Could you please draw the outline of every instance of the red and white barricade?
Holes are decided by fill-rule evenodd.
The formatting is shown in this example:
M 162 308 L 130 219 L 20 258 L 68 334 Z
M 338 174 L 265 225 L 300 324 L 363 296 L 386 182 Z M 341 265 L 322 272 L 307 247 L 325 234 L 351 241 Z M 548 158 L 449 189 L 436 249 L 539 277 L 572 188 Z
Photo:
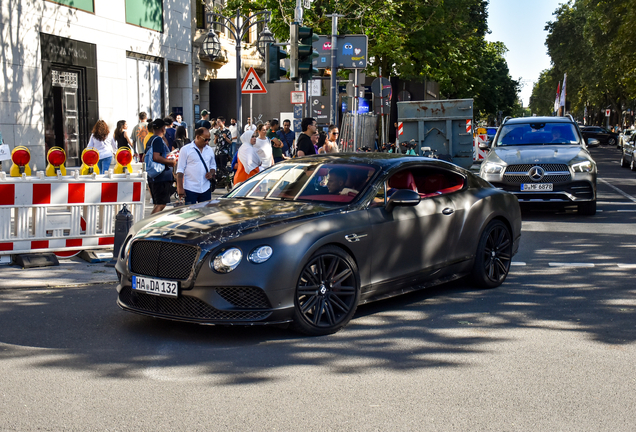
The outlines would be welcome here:
M 41 171 L 36 176 L 8 177 L 4 172 L 0 172 L 0 256 L 36 252 L 56 252 L 63 256 L 84 250 L 112 248 L 114 241 L 114 217 L 125 203 L 133 215 L 135 223 L 144 217 L 146 185 L 146 173 L 118 174 L 93 175 L 80 176 L 78 170 L 71 176 L 45 177 Z
M 474 137 L 474 144 L 473 161 L 477 162 L 478 161 L 483 161 L 487 155 L 489 151 L 480 149 L 479 145 L 483 143 L 487 143 L 488 139 L 487 134 L 479 134 Z

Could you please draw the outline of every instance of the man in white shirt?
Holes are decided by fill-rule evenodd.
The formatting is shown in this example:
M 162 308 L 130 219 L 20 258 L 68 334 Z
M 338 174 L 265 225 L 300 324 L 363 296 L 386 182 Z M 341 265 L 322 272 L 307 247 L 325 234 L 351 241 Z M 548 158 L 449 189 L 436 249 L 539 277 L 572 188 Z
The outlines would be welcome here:
M 195 131 L 195 138 L 193 142 L 186 145 L 179 151 L 179 159 L 177 169 L 177 191 L 180 199 L 185 199 L 185 204 L 192 204 L 211 200 L 211 193 L 215 187 L 215 182 L 214 178 L 216 169 L 216 165 L 214 151 L 208 145 L 211 136 L 210 131 L 206 128 L 202 127 Z
M 256 130 L 256 126 L 252 124 L 251 120 L 252 119 L 248 117 L 246 123 L 246 124 L 244 127 L 244 132 L 250 131 L 254 131 Z

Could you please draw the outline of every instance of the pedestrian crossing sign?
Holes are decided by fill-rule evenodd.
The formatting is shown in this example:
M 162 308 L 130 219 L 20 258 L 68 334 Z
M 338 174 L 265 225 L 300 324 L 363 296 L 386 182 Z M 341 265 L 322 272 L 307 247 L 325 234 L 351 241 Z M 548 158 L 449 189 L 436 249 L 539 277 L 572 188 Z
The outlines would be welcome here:
M 264 94 L 268 92 L 262 82 L 256 73 L 253 67 L 250 68 L 242 82 L 241 89 L 241 94 Z

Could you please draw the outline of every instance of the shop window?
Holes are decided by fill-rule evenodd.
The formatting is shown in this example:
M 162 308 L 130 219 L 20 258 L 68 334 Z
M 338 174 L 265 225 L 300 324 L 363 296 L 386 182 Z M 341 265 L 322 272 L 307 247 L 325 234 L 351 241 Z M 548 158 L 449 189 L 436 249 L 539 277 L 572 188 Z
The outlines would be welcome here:
M 48 0 L 48 1 L 81 10 L 92 13 L 94 13 L 94 0 Z
M 126 0 L 126 21 L 127 23 L 154 30 L 161 32 L 163 31 L 163 7 L 162 0 Z

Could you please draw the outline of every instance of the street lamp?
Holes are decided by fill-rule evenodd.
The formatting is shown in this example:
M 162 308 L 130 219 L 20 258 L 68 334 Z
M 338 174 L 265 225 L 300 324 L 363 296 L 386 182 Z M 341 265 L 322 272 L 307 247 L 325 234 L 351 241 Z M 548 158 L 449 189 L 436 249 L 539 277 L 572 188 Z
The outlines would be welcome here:
M 265 29 L 261 32 L 257 46 L 258 51 L 264 56 L 265 50 L 261 51 L 260 43 L 268 37 L 273 41 L 273 37 L 266 24 L 270 21 L 271 15 L 270 11 L 261 11 L 249 16 L 242 15 L 239 8 L 235 16 L 231 18 L 215 12 L 208 12 L 207 17 L 207 22 L 210 27 L 210 31 L 203 44 L 203 49 L 206 54 L 211 60 L 216 51 L 216 57 L 220 52 L 220 44 L 216 35 L 213 30 L 213 25 L 221 25 L 227 29 L 235 42 L 236 52 L 236 98 L 237 106 L 236 117 L 238 130 L 242 130 L 242 108 L 241 85 L 241 43 L 243 39 L 248 33 L 250 28 L 261 23 L 265 24 Z M 209 45 L 210 51 L 206 51 L 206 42 L 210 41 Z M 218 47 L 218 51 L 214 50 Z
M 267 45 L 271 43 L 275 43 L 275 40 L 273 36 L 266 23 L 264 30 L 259 34 L 259 38 L 257 42 L 257 50 L 264 59 L 266 55 Z
M 216 60 L 220 56 L 221 50 L 221 44 L 218 37 L 216 33 L 211 29 L 203 42 L 202 47 L 204 54 L 212 61 Z

